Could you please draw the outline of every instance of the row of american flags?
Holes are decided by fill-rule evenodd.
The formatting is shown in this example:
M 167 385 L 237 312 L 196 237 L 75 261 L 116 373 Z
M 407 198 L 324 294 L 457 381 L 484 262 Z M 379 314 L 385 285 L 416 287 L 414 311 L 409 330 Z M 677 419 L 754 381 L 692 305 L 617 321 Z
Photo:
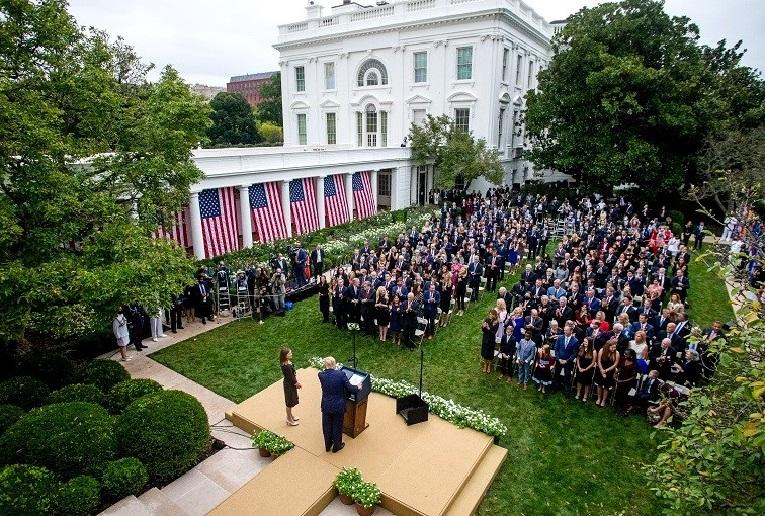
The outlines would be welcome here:
M 240 196 L 238 187 L 224 187 L 215 189 L 206 189 L 199 193 L 199 205 L 205 258 L 209 258 L 237 250 L 241 247 Z M 288 237 L 282 204 L 281 181 L 250 185 L 248 191 L 249 203 L 253 233 L 253 241 L 263 243 Z M 288 186 L 293 235 L 299 235 L 318 230 L 320 226 L 314 178 L 292 179 Z M 352 218 L 349 213 L 345 185 L 345 174 L 329 175 L 324 178 L 324 203 L 327 227 L 349 222 Z M 367 218 L 376 213 L 376 205 L 372 189 L 370 171 L 352 173 L 351 182 L 356 221 Z M 192 247 L 190 213 L 187 205 L 180 211 L 174 212 L 171 220 L 161 225 L 154 233 L 154 238 L 169 238 L 188 250 Z

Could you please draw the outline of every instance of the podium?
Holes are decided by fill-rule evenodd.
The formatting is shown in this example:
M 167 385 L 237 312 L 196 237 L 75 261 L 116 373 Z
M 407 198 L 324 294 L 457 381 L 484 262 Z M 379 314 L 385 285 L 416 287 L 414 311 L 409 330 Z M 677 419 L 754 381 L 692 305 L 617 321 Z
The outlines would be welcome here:
M 343 422 L 343 433 L 352 438 L 356 437 L 368 427 L 368 425 L 365 420 L 366 416 L 368 396 L 371 391 L 371 379 L 367 372 L 349 367 L 344 367 L 340 369 L 354 385 L 360 383 L 363 389 L 350 393 L 346 401 L 346 410 Z

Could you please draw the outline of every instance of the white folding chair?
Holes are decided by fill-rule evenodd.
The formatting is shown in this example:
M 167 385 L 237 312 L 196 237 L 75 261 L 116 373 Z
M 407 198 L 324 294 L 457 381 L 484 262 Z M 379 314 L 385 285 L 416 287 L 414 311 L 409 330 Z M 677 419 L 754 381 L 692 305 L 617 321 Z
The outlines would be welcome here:
M 425 334 L 428 322 L 425 318 L 421 317 L 417 317 L 417 326 L 414 334 L 416 339 L 419 339 L 419 343 L 421 346 Z
M 466 287 L 466 291 L 464 300 L 465 302 L 465 304 L 469 304 L 471 301 L 473 290 L 471 287 Z

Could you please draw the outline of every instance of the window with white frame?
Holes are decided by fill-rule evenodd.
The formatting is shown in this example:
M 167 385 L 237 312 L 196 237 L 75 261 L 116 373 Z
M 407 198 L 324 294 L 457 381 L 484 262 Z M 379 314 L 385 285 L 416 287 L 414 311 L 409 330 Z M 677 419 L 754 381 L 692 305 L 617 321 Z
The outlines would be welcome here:
M 520 83 L 522 70 L 523 60 L 523 56 L 520 54 L 518 54 L 516 60 L 516 66 L 515 85 L 519 87 L 522 85 Z
M 365 111 L 366 119 L 366 124 L 367 146 L 370 147 L 377 147 L 377 130 L 378 126 L 377 113 L 375 106 L 371 104 L 368 104 Z
M 470 131 L 470 108 L 455 108 L 454 126 L 455 130 L 467 133 Z
M 324 64 L 324 68 L 325 90 L 335 90 L 335 67 L 334 62 L 328 62 Z
M 380 117 L 380 137 L 381 143 L 380 141 L 382 147 L 387 147 L 388 137 L 388 114 L 386 111 L 382 111 L 379 113 Z
M 332 145 L 336 144 L 336 113 L 332 112 L 330 113 L 326 113 L 326 124 L 327 144 Z
M 391 175 L 386 173 L 379 173 L 378 176 L 378 196 L 391 196 Z
M 534 61 L 530 60 L 528 66 L 527 87 L 527 89 L 532 89 L 533 85 L 532 86 L 534 67 Z
M 427 82 L 427 52 L 415 52 L 413 56 L 414 56 L 414 83 L 422 83 Z
M 473 47 L 461 47 L 457 49 L 457 80 L 468 80 L 472 79 L 472 67 Z
M 501 78 L 504 83 L 507 79 L 507 66 L 508 68 L 510 50 L 508 48 L 504 48 L 503 52 L 502 67 L 502 74 Z
M 497 145 L 500 152 L 502 153 L 504 152 L 503 147 L 503 143 L 502 139 L 503 135 L 503 126 L 505 111 L 505 107 L 500 107 L 499 111 L 498 126 L 498 130 Z
M 295 67 L 295 77 L 296 91 L 301 92 L 305 91 L 305 69 L 303 66 Z
M 303 113 L 299 113 L 297 116 L 297 121 L 298 143 L 301 145 L 307 145 L 307 115 Z
M 362 148 L 363 144 L 363 112 L 356 112 L 357 132 L 357 146 Z
M 413 112 L 413 122 L 417 125 L 422 126 L 426 116 L 426 110 L 424 109 L 414 109 Z
M 388 85 L 388 75 L 386 67 L 377 59 L 369 59 L 360 67 L 357 78 L 357 86 L 361 87 L 367 86 Z

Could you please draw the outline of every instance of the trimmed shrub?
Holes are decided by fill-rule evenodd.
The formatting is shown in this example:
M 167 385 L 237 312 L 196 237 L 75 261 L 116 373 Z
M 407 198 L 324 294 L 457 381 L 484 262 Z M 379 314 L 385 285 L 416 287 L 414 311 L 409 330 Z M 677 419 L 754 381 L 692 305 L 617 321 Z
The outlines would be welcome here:
M 667 210 L 667 216 L 671 218 L 673 225 L 676 224 L 682 228 L 685 223 L 685 219 L 684 215 L 681 211 L 675 210 Z
M 56 501 L 56 506 L 60 514 L 68 516 L 86 516 L 95 513 L 100 503 L 100 489 L 98 481 L 94 478 L 89 476 L 77 476 L 66 483 L 59 489 Z
M 162 386 L 154 380 L 148 379 L 129 379 L 120 382 L 112 387 L 107 396 L 107 408 L 114 414 L 120 414 L 135 400 L 143 396 L 163 391 Z
M 150 477 L 154 481 L 162 483 L 174 479 L 189 469 L 210 447 L 210 433 L 206 414 L 201 404 L 193 397 L 181 391 L 164 391 L 142 397 L 131 403 L 118 419 L 115 429 L 121 455 L 137 457 L 145 464 Z
M 25 463 L 45 466 L 67 479 L 82 474 L 99 474 L 107 462 L 115 457 L 117 445 L 113 429 L 113 419 L 104 408 L 94 404 L 82 402 L 72 402 L 49 405 L 35 409 L 24 415 L 0 437 L 0 464 Z M 148 447 L 151 443 L 142 443 Z
M 130 378 L 129 374 L 117 361 L 100 359 L 92 361 L 84 367 L 80 375 L 80 381 L 84 383 L 95 384 L 105 395 L 116 384 Z
M 29 375 L 40 379 L 53 389 L 58 389 L 65 385 L 73 382 L 75 377 L 75 365 L 73 361 L 60 352 L 48 351 L 44 352 L 38 351 L 32 351 L 25 354 L 19 359 L 18 368 L 19 374 Z
M 84 384 L 79 383 L 68 385 L 59 390 L 52 393 L 47 400 L 46 404 L 62 403 L 80 401 L 105 406 L 106 402 L 104 394 L 94 384 Z
M 0 383 L 0 404 L 14 404 L 26 410 L 42 405 L 50 394 L 50 390 L 46 384 L 35 378 L 28 376 L 17 376 Z
M 24 410 L 19 407 L 14 405 L 5 404 L 0 406 L 0 435 L 9 427 L 17 421 L 25 412 Z
M 148 481 L 148 473 L 144 464 L 138 459 L 134 457 L 124 457 L 107 463 L 102 478 L 102 488 L 105 495 L 112 499 L 117 500 L 129 495 L 137 495 L 141 491 Z
M 0 469 L 0 514 L 9 515 L 37 515 L 50 513 L 53 508 L 60 484 L 53 473 L 48 468 L 24 464 L 13 464 Z

